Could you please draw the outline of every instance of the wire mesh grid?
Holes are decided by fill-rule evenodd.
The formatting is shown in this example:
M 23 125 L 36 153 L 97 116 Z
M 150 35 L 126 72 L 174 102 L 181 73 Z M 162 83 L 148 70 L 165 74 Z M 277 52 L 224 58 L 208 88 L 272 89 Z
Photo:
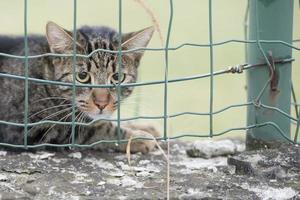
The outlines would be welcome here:
M 241 104 L 233 104 L 218 110 L 213 110 L 214 100 L 214 76 L 223 75 L 229 73 L 241 73 L 246 70 L 265 65 L 272 69 L 270 60 L 262 48 L 262 44 L 279 44 L 293 49 L 299 51 L 300 49 L 292 44 L 278 40 L 246 40 L 239 40 L 233 39 L 215 43 L 213 41 L 213 31 L 212 20 L 213 16 L 212 7 L 212 0 L 209 0 L 209 19 L 208 27 L 209 33 L 209 44 L 184 43 L 175 47 L 170 47 L 169 44 L 172 27 L 173 15 L 173 0 L 169 0 L 169 21 L 167 31 L 166 42 L 164 48 L 140 48 L 125 50 L 121 50 L 121 38 L 119 38 L 119 44 L 118 51 L 114 51 L 105 49 L 97 49 L 87 55 L 77 54 L 76 49 L 76 42 L 73 43 L 73 54 L 61 54 L 49 53 L 37 55 L 28 55 L 28 34 L 27 30 L 28 24 L 28 10 L 27 8 L 28 0 L 24 0 L 24 56 L 8 54 L 0 52 L 0 56 L 19 59 L 23 59 L 25 72 L 24 76 L 13 75 L 13 74 L 0 73 L 0 77 L 7 77 L 13 79 L 25 80 L 25 94 L 24 123 L 17 123 L 0 120 L 0 124 L 24 127 L 24 144 L 20 145 L 0 143 L 1 146 L 6 146 L 20 148 L 34 148 L 43 146 L 62 147 L 90 147 L 102 143 L 115 143 L 128 142 L 128 139 L 121 139 L 122 132 L 120 126 L 122 121 L 129 121 L 139 119 L 163 119 L 163 136 L 156 139 L 166 141 L 177 138 L 188 137 L 210 137 L 219 136 L 232 131 L 241 130 L 247 130 L 260 127 L 271 126 L 277 130 L 283 138 L 292 143 L 297 143 L 299 131 L 300 119 L 299 114 L 300 110 L 300 106 L 297 102 L 295 92 L 292 86 L 293 105 L 295 109 L 296 117 L 290 115 L 279 108 L 263 104 L 259 101 L 262 95 L 270 83 L 270 79 L 266 80 L 266 83 L 257 97 L 254 101 Z M 88 126 L 96 121 L 93 121 L 88 123 L 76 122 L 75 115 L 75 95 L 77 87 L 108 88 L 117 88 L 118 99 L 120 99 L 120 92 L 122 87 L 139 87 L 149 85 L 156 85 L 158 84 L 164 84 L 164 111 L 162 116 L 141 116 L 126 118 L 121 118 L 121 113 L 120 104 L 118 104 L 117 115 L 117 119 L 110 119 L 104 118 L 99 120 L 116 121 L 118 126 L 117 138 L 113 140 L 101 140 L 91 144 L 76 144 L 75 135 L 75 127 L 79 125 Z M 121 67 L 121 58 L 123 54 L 141 50 L 146 51 L 157 51 L 164 52 L 165 56 L 165 63 L 164 80 L 141 82 L 126 84 L 108 85 L 76 84 L 75 75 L 76 57 L 90 58 L 94 53 L 101 52 L 108 52 L 118 55 L 118 62 Z M 72 87 L 72 121 L 68 122 L 49 120 L 44 120 L 32 123 L 28 123 L 28 99 L 29 81 L 44 84 L 51 84 Z M 221 113 L 232 108 L 241 107 L 252 106 L 275 111 L 281 114 L 292 121 L 296 126 L 296 132 L 293 140 L 287 137 L 283 130 L 275 123 L 271 121 L 242 127 L 231 128 L 220 132 L 213 132 L 214 115 Z M 198 79 L 209 78 L 210 82 L 209 112 L 183 112 L 172 114 L 168 114 L 168 84 L 176 82 L 180 82 Z M 201 48 L 209 48 L 210 62 L 210 73 L 172 79 L 168 79 L 169 59 L 169 51 L 175 51 L 186 46 L 191 46 Z M 249 64 L 245 63 L 222 70 L 214 71 L 214 47 L 227 44 L 230 43 L 256 44 L 258 50 L 264 58 L 264 63 Z M 38 58 L 47 56 L 58 57 L 72 57 L 73 63 L 73 79 L 72 83 L 34 78 L 28 76 L 29 59 Z M 28 135 L 28 128 L 42 124 L 51 124 L 72 125 L 71 142 L 68 144 L 55 144 L 45 143 L 32 145 L 28 143 L 27 137 Z M 198 115 L 209 116 L 209 132 L 204 134 L 183 134 L 175 136 L 168 135 L 168 119 L 185 115 Z M 73 33 L 74 41 L 76 41 L 77 7 L 77 0 L 73 0 Z M 119 22 L 118 31 L 121 36 L 122 32 L 122 0 L 118 0 L 118 18 Z M 278 63 L 282 64 L 294 61 L 293 57 L 274 61 L 275 64 Z M 245 17 L 245 21 L 247 21 L 248 11 L 248 5 Z M 256 20 L 258 20 L 258 14 L 256 10 Z M 137 139 L 150 139 L 148 138 L 134 138 Z M 293 40 L 293 42 L 299 42 L 300 40 Z M 255 29 L 259 32 L 259 26 Z M 245 26 L 245 36 L 247 31 Z M 119 77 L 121 75 L 119 67 Z

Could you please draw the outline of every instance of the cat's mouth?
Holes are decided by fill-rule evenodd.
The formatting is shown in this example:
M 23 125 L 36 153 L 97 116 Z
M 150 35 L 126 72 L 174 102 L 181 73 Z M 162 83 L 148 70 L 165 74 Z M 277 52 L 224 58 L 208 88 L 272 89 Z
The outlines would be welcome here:
M 111 117 L 114 111 L 113 109 L 113 105 L 108 104 L 104 107 L 100 107 L 95 104 L 91 102 L 83 102 L 85 103 L 79 102 L 77 105 L 79 111 L 83 112 L 88 117 L 92 120 L 107 119 Z
M 108 111 L 103 110 L 99 110 L 95 112 L 89 112 L 85 111 L 85 112 L 91 119 L 95 120 L 102 119 L 106 119 L 111 117 L 112 115 L 112 113 Z
M 93 115 L 95 114 L 88 114 L 88 117 L 92 120 L 101 120 L 110 119 L 111 117 L 111 115 L 107 114 L 99 114 Z

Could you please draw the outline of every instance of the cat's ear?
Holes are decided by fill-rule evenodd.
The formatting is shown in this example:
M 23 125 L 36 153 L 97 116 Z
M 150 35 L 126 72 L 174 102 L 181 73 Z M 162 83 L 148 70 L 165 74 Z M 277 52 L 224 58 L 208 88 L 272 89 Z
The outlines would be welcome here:
M 136 32 L 133 32 L 125 34 L 122 37 L 122 49 L 125 50 L 140 48 L 144 48 L 147 46 L 151 39 L 153 35 L 155 28 L 152 26 L 146 28 Z M 145 52 L 141 50 L 133 53 L 134 54 L 140 58 L 143 54 Z
M 51 51 L 55 53 L 65 53 L 69 51 L 73 50 L 73 42 L 72 33 L 66 30 L 55 23 L 50 21 L 50 22 L 47 23 L 46 28 L 46 35 Z M 82 46 L 77 42 L 76 41 L 76 46 L 78 47 Z

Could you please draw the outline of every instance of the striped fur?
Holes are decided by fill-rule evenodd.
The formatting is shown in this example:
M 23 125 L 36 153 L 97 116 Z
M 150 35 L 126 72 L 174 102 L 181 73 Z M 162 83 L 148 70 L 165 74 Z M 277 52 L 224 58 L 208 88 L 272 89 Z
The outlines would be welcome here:
M 144 52 L 140 51 L 123 54 L 121 60 L 121 66 L 118 65 L 118 56 L 113 53 L 98 51 L 89 58 L 77 57 L 75 69 L 75 79 L 78 84 L 104 84 L 131 83 L 136 82 L 139 64 Z M 44 84 L 38 84 L 34 82 L 29 82 L 29 109 L 28 122 L 37 122 L 45 120 L 71 121 L 72 87 Z M 122 87 L 119 101 L 118 101 L 116 88 L 101 88 L 77 87 L 75 97 L 75 120 L 81 122 L 87 122 L 96 119 L 110 116 L 116 109 L 119 103 L 131 95 L 133 87 Z M 66 30 L 50 21 L 46 27 L 46 37 L 34 35 L 28 37 L 29 55 L 45 54 L 50 52 L 67 54 L 73 52 L 74 38 L 72 32 Z M 0 82 L 1 95 L 0 100 L 0 120 L 22 123 L 24 122 L 24 81 L 20 80 L 1 77 Z M 119 43 L 119 34 L 113 29 L 106 27 L 91 27 L 85 26 L 76 31 L 76 53 L 87 55 L 98 49 L 117 50 Z M 29 77 L 49 80 L 53 80 L 72 83 L 73 79 L 73 61 L 71 57 L 44 57 L 29 60 Z M 71 130 L 70 126 L 54 124 L 44 124 L 28 128 L 28 143 L 33 144 L 47 143 L 60 144 L 69 144 Z M 98 121 L 90 126 L 76 126 L 76 144 L 88 144 L 107 139 L 116 139 L 117 128 L 114 123 L 106 121 Z M 150 27 L 139 31 L 121 35 L 122 50 L 127 50 L 135 48 L 142 48 L 147 46 L 153 34 L 154 28 Z M 23 127 L 0 124 L 0 142 L 12 144 L 23 144 Z M 18 55 L 24 55 L 24 45 L 20 43 L 21 37 L 16 38 L 5 36 L 0 36 L 0 52 Z M 12 58 L 0 57 L 0 73 L 20 75 L 24 74 L 23 60 Z M 152 135 L 158 136 L 159 132 L 148 125 L 138 128 L 124 124 L 122 128 L 122 138 Z M 145 153 L 153 149 L 154 143 L 150 141 L 137 141 L 132 144 L 132 152 L 140 151 Z M 114 147 L 115 145 L 101 144 L 93 147 L 97 149 L 105 149 Z M 125 151 L 124 145 L 120 145 L 117 149 Z M 119 66 L 121 71 L 119 76 Z

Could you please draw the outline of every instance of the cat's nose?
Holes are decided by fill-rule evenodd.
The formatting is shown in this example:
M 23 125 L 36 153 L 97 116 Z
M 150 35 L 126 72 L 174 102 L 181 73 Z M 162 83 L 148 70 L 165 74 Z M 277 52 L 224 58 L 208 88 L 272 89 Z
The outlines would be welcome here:
M 93 88 L 92 96 L 94 103 L 101 111 L 108 105 L 109 101 L 109 91 L 107 89 L 103 88 L 95 88 L 94 90 Z
M 106 102 L 98 102 L 96 101 L 94 102 L 96 106 L 101 110 L 99 111 L 103 111 L 103 109 L 109 104 Z

